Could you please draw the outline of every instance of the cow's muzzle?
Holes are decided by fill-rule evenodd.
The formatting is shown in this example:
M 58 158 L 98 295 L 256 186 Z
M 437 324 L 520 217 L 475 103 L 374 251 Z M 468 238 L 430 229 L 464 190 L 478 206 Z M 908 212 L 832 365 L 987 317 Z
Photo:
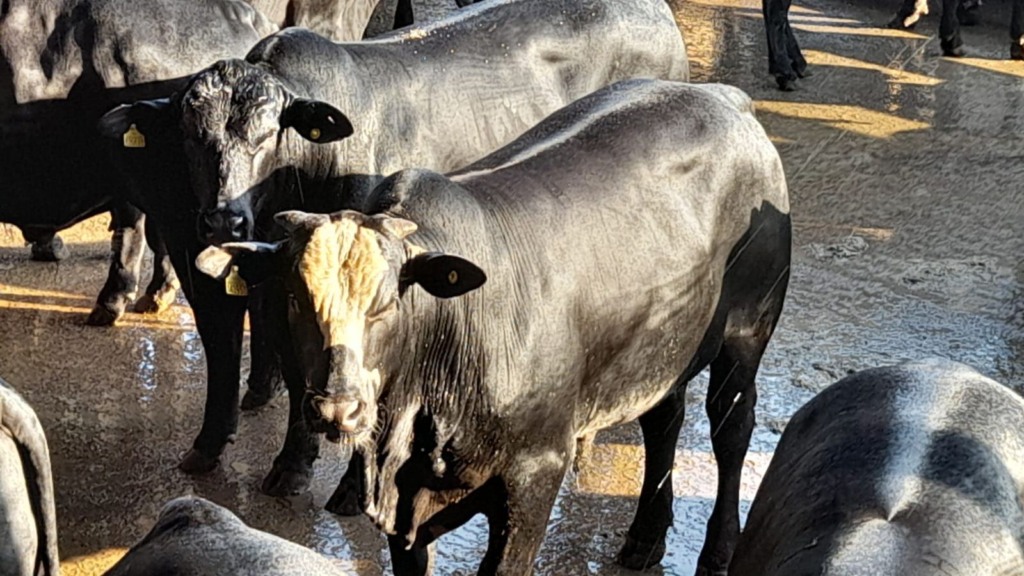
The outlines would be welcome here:
M 246 241 L 252 239 L 253 229 L 252 217 L 245 211 L 236 209 L 227 208 L 203 211 L 199 215 L 197 221 L 197 230 L 200 241 L 209 244 L 221 244 L 227 242 Z
M 366 415 L 367 411 L 366 403 L 350 396 L 331 396 L 327 397 L 307 392 L 307 420 L 315 432 L 324 433 L 329 440 L 336 442 L 342 441 L 349 442 L 355 437 L 365 432 L 368 427 Z

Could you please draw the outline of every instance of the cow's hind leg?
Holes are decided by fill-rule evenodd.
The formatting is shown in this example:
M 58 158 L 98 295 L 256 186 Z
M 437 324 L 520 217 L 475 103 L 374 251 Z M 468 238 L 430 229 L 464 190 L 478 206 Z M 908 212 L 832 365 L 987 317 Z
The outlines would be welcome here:
M 90 326 L 109 326 L 122 316 L 129 303 L 133 302 L 138 288 L 142 261 L 145 251 L 145 219 L 141 211 L 125 202 L 114 207 L 111 211 L 111 227 L 113 231 L 111 259 L 107 280 L 99 294 L 95 306 L 85 322 Z
M 616 560 L 620 565 L 633 570 L 643 570 L 659 562 L 665 552 L 665 537 L 673 522 L 672 503 L 673 496 L 671 471 L 674 463 L 675 450 L 685 413 L 685 381 L 676 386 L 674 391 L 657 405 L 639 418 L 643 435 L 645 456 L 643 483 L 636 513 L 628 533 L 626 541 Z
M 32 260 L 42 262 L 55 262 L 60 261 L 68 257 L 69 252 L 62 240 L 55 230 L 51 229 L 41 229 L 30 227 L 26 227 L 22 229 L 22 233 L 25 240 L 31 244 L 31 256 Z
M 954 57 L 961 57 L 965 55 L 960 30 L 960 24 L 957 15 L 961 0 L 942 0 L 942 13 L 939 32 L 941 49 L 944 55 Z
M 711 375 L 706 402 L 718 472 L 717 498 L 708 525 L 705 542 L 698 561 L 698 574 L 725 574 L 739 537 L 739 492 L 742 468 L 755 422 L 754 412 L 757 396 L 755 380 L 762 356 L 775 328 L 782 310 L 789 279 L 791 232 L 789 217 L 767 205 L 752 216 L 750 229 L 736 245 L 728 263 L 718 310 L 726 313 L 722 344 L 715 359 L 711 363 Z
M 139 313 L 157 314 L 165 310 L 174 302 L 177 292 L 180 288 L 180 282 L 174 269 L 165 244 L 154 226 L 146 226 L 145 230 L 147 242 L 154 254 L 152 276 L 143 296 L 135 303 L 134 310 Z

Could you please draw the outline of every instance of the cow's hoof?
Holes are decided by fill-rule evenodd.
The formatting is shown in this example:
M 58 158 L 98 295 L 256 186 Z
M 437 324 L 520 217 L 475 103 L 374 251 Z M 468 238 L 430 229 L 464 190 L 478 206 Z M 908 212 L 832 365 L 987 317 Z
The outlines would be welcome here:
M 777 76 L 776 80 L 778 87 L 782 91 L 787 92 L 791 92 L 797 90 L 796 79 L 797 78 L 793 78 L 784 76 Z
M 197 475 L 209 473 L 216 469 L 219 464 L 219 458 L 205 455 L 193 448 L 187 453 L 179 464 L 179 469 L 185 473 L 191 475 Z
M 86 324 L 90 326 L 112 326 L 123 314 L 124 307 L 121 305 L 112 307 L 97 305 L 90 313 L 86 320 Z
M 616 563 L 625 568 L 632 570 L 644 570 L 659 563 L 664 555 L 666 549 L 664 539 L 658 542 L 642 542 L 627 536 L 626 541 L 619 553 L 616 559 Z
M 947 57 L 961 58 L 965 56 L 966 52 L 962 45 L 960 46 L 943 46 L 942 49 L 943 55 Z
M 324 509 L 334 514 L 341 516 L 352 517 L 361 515 L 363 511 L 358 490 L 343 481 L 337 488 L 325 505 Z
M 702 566 L 698 566 L 696 572 L 696 576 L 727 576 L 729 570 L 721 569 L 713 569 Z
M 158 314 L 168 309 L 174 301 L 176 296 L 176 291 L 173 289 L 162 289 L 154 294 L 145 294 L 134 304 L 134 311 L 138 313 L 147 314 Z
M 812 70 L 805 65 L 802 69 L 797 69 L 796 74 L 800 79 L 808 78 L 812 77 L 814 74 Z
M 243 411 L 251 411 L 262 407 L 269 403 L 272 398 L 275 397 L 280 389 L 278 385 L 271 385 L 269 391 L 262 389 L 248 389 L 242 398 L 240 406 Z
M 1012 42 L 1010 49 L 1010 59 L 1015 60 L 1024 60 L 1024 47 L 1018 42 Z
M 35 261 L 44 262 L 57 262 L 66 259 L 69 255 L 69 251 L 59 236 L 55 236 L 48 242 L 33 242 L 31 245 L 31 259 Z
M 279 469 L 275 466 L 264 480 L 261 486 L 261 490 L 265 495 L 281 497 L 298 495 L 308 490 L 311 482 L 311 470 L 301 471 Z
M 914 29 L 917 23 L 917 19 L 907 22 L 910 18 L 900 17 L 902 16 L 897 16 L 891 20 L 887 24 L 888 29 L 905 30 L 909 31 Z

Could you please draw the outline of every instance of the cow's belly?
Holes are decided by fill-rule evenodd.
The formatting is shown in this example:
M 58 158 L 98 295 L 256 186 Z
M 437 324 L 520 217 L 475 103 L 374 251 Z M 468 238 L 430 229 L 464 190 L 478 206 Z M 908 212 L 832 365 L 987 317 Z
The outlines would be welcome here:
M 33 515 L 21 461 L 15 442 L 4 429 L 0 434 L 0 576 L 27 576 L 33 573 L 32 568 L 38 544 Z
M 583 435 L 634 420 L 658 404 L 668 393 L 699 352 L 717 305 L 719 286 L 716 282 L 708 282 L 708 291 L 688 299 L 687 305 L 666 304 L 660 312 L 651 312 L 647 325 L 601 369 L 590 376 L 590 381 L 582 384 L 576 427 L 579 434 Z M 588 358 L 591 362 L 600 357 L 599 353 Z

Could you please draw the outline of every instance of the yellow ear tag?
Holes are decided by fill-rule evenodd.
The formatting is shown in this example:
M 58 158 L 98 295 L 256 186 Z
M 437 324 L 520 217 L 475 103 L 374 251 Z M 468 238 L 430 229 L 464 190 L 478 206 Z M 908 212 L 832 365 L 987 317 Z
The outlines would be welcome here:
M 451 270 L 448 276 L 448 280 L 450 284 L 455 285 L 458 281 L 458 274 L 456 270 Z
M 137 128 L 137 127 L 133 122 L 128 130 L 123 136 L 123 146 L 126 148 L 144 148 L 146 145 L 145 137 Z
M 248 294 L 247 286 L 245 282 L 238 273 L 238 266 L 232 266 L 229 274 L 225 280 L 225 290 L 226 294 L 234 296 L 247 296 Z
M 310 131 L 309 136 L 311 140 L 316 140 L 320 138 L 321 133 L 320 129 L 316 128 L 312 128 Z

